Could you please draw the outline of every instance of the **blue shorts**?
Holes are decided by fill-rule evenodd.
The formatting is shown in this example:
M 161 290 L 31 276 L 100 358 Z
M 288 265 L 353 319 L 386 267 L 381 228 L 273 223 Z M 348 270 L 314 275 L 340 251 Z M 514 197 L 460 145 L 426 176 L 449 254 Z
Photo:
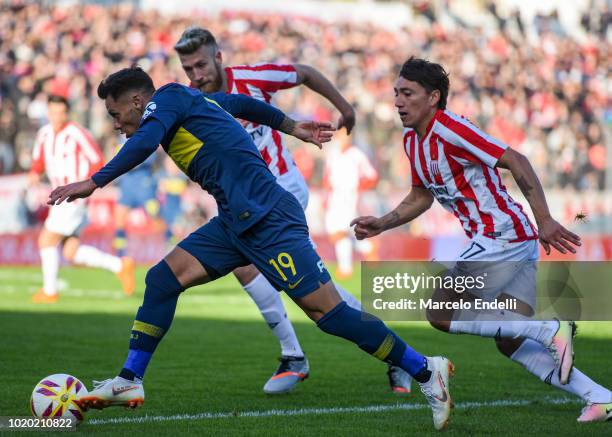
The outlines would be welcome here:
M 145 209 L 149 215 L 156 216 L 159 212 L 159 203 L 156 196 L 157 188 L 157 182 L 154 176 L 145 171 L 137 171 L 132 174 L 128 173 L 122 176 L 118 181 L 119 195 L 118 203 L 132 209 L 141 207 Z
M 293 298 L 302 297 L 316 290 L 331 279 L 330 275 L 310 241 L 308 228 L 302 207 L 293 195 L 286 193 L 265 217 L 239 236 L 230 229 L 216 216 L 177 245 L 199 260 L 208 273 L 209 277 L 213 279 L 226 275 L 238 267 L 254 264 L 257 268 L 277 290 L 284 290 Z
M 160 206 L 160 215 L 164 222 L 168 225 L 173 225 L 182 212 L 181 205 L 181 199 L 180 195 L 166 194 L 164 202 Z

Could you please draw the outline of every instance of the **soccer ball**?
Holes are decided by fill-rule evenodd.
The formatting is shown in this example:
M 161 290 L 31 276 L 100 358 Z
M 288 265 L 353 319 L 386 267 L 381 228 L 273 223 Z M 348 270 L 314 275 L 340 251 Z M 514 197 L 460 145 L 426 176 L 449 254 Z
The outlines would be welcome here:
M 75 377 L 67 374 L 55 374 L 43 378 L 35 387 L 32 394 L 30 402 L 30 408 L 33 415 L 37 417 L 71 418 L 75 418 L 79 424 L 84 418 L 84 411 L 75 403 L 75 399 L 79 396 L 86 395 L 88 391 L 83 383 Z

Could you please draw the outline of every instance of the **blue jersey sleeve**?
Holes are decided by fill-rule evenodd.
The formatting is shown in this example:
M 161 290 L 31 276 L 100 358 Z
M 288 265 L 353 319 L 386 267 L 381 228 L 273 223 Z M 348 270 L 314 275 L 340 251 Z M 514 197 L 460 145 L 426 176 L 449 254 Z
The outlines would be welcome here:
M 146 106 L 143 115 L 141 123 L 141 127 L 145 126 L 151 120 L 155 120 L 159 121 L 165 130 L 164 134 L 167 135 L 173 132 L 173 128 L 179 124 L 184 120 L 190 100 L 182 86 L 177 84 L 169 84 L 160 88 L 153 96 Z
M 124 145 L 110 162 L 91 177 L 98 187 L 102 187 L 146 160 L 157 148 L 161 142 L 165 134 L 165 129 L 161 122 L 153 118 L 141 126 L 137 131 Z
M 146 160 L 168 136 L 172 134 L 174 127 L 183 121 L 188 100 L 182 86 L 177 84 L 168 84 L 157 90 L 145 107 L 140 126 L 136 133 L 130 138 L 113 159 L 92 177 L 97 186 L 102 187 Z
M 209 98 L 215 101 L 226 111 L 234 117 L 249 121 L 253 123 L 266 125 L 276 130 L 278 130 L 285 117 L 284 113 L 273 106 L 252 97 L 240 94 L 230 94 L 219 92 L 205 95 Z

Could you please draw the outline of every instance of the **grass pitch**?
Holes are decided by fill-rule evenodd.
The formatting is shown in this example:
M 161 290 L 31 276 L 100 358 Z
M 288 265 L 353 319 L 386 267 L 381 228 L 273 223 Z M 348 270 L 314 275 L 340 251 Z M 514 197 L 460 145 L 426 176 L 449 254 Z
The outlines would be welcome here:
M 289 395 L 266 396 L 261 389 L 277 365 L 278 344 L 254 305 L 231 276 L 188 291 L 180 298 L 174 325 L 159 347 L 145 377 L 146 404 L 136 412 L 117 408 L 89 412 L 78 432 L 126 435 L 292 435 L 347 435 L 435 435 L 430 412 L 415 383 L 411 395 L 397 396 L 389 392 L 385 372 L 387 367 L 349 343 L 320 332 L 288 298 L 285 304 L 311 365 L 311 377 Z M 0 268 L 0 372 L 3 390 L 0 399 L 0 416 L 27 415 L 30 392 L 41 378 L 52 373 L 70 373 L 81 379 L 91 390 L 91 380 L 116 376 L 125 357 L 132 320 L 142 298 L 145 269 L 138 270 L 139 289 L 133 297 L 124 297 L 115 278 L 107 272 L 87 269 L 62 269 L 60 275 L 67 285 L 58 304 L 43 306 L 30 304 L 30 296 L 42 283 L 39 268 Z M 612 435 L 612 423 L 580 425 L 575 422 L 582 405 L 575 397 L 546 385 L 498 353 L 492 341 L 471 336 L 450 336 L 418 323 L 398 323 L 391 326 L 416 349 L 428 355 L 445 354 L 456 364 L 457 372 L 449 388 L 457 406 L 446 435 Z M 606 387 L 612 386 L 612 375 L 608 372 L 612 356 L 612 323 L 580 323 L 576 345 L 576 366 Z M 358 274 L 342 285 L 358 293 Z

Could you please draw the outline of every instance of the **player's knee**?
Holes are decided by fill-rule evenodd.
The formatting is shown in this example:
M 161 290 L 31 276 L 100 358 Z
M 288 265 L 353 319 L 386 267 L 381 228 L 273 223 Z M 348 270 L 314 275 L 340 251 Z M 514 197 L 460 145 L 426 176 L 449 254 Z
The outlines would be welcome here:
M 45 227 L 41 232 L 38 237 L 38 244 L 39 248 L 53 247 L 57 245 L 60 240 L 57 235 L 49 231 Z
M 431 326 L 439 330 L 444 332 L 448 332 L 450 328 L 450 324 L 449 320 L 452 318 L 447 312 L 438 310 L 428 309 L 426 312 L 426 316 Z
M 260 273 L 254 265 L 245 266 L 236 268 L 233 272 L 235 276 L 242 286 L 247 285 L 251 283 Z
M 166 302 L 168 300 L 176 299 L 184 289 L 166 262 L 163 260 L 149 269 L 145 277 L 145 294 L 144 298 L 145 304 L 158 304 Z
M 73 245 L 65 244 L 62 249 L 62 254 L 64 258 L 65 259 L 69 262 L 74 262 L 74 260 L 78 247 L 77 245 L 76 247 Z
M 434 320 L 429 320 L 431 326 L 443 332 L 449 332 L 450 326 L 450 322 L 446 321 Z

